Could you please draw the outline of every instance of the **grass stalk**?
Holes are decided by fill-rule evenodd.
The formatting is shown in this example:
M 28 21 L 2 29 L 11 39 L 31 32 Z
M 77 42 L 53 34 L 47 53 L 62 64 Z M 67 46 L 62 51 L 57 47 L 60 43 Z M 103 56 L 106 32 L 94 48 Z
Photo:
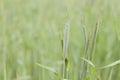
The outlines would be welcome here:
M 4 80 L 7 80 L 7 76 L 6 67 L 6 63 L 4 59 L 3 63 L 4 67 Z
M 108 80 L 112 80 L 113 68 L 113 66 L 110 70 L 110 71 L 109 75 Z
M 68 76 L 68 68 L 67 70 L 68 66 L 68 60 L 67 56 L 68 44 L 69 36 L 69 32 L 70 26 L 68 22 L 65 27 L 64 40 L 62 42 L 63 47 L 62 45 L 63 49 L 63 79 L 67 79 L 68 78 L 67 74 Z
M 16 73 L 16 80 L 19 80 L 19 75 L 17 70 Z
M 87 32 L 85 27 L 83 27 L 84 36 L 85 42 L 85 47 L 84 56 L 87 60 L 88 59 L 88 55 L 89 43 L 89 37 L 87 37 Z M 80 75 L 81 79 L 85 78 L 85 77 L 87 73 L 87 65 L 85 61 L 82 63 L 81 72 L 80 70 Z
M 87 28 L 83 27 L 83 31 L 84 35 L 85 45 L 87 44 L 87 34 L 86 29 Z
M 92 62 L 94 53 L 96 43 L 96 39 L 98 30 L 98 24 L 99 26 L 98 22 L 96 22 L 95 31 L 94 29 L 93 38 L 92 44 L 91 53 L 90 59 Z

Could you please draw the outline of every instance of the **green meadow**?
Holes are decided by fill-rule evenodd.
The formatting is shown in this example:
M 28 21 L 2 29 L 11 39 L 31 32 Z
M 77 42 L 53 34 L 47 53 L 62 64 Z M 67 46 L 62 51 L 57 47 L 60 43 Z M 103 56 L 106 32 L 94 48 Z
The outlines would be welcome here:
M 120 9 L 119 0 L 0 0 L 0 80 L 120 80 L 120 29 Z

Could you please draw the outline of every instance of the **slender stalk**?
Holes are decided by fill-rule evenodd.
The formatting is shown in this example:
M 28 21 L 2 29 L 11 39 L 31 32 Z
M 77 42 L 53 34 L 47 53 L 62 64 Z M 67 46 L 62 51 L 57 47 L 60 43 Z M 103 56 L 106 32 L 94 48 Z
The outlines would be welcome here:
M 87 34 L 86 29 L 87 28 L 83 27 L 83 31 L 84 35 L 85 45 L 87 44 Z
M 4 1 L 0 0 L 3 2 L 0 3 L 1 7 L 2 17 L 2 24 L 3 28 L 2 33 L 5 39 L 3 42 L 3 68 L 4 72 L 3 70 L 4 76 L 4 80 L 8 80 L 9 79 L 8 76 L 7 71 L 7 67 L 6 64 L 7 66 L 6 55 L 6 51 L 5 53 L 6 49 L 6 43 L 7 45 L 6 40 L 7 40 L 6 37 L 6 18 L 7 20 L 6 15 L 4 9 L 5 11 L 4 7 L 5 9 Z
M 89 36 L 87 39 L 87 33 L 85 27 L 83 27 L 84 36 L 85 42 L 85 49 L 84 56 L 87 60 L 88 59 L 88 55 L 89 43 Z M 85 61 L 82 63 L 81 71 L 80 72 L 80 76 L 82 80 L 86 75 L 87 73 L 87 65 Z M 84 72 L 84 70 L 85 70 L 85 71 Z
M 6 69 L 6 63 L 4 59 L 3 63 L 4 67 L 4 80 L 7 80 L 7 76 Z
M 93 34 L 93 39 L 92 43 L 91 54 L 90 59 L 92 62 L 94 53 L 96 42 L 96 40 L 98 28 L 98 22 L 96 22 L 96 26 Z
M 17 69 L 16 72 L 16 80 L 19 80 L 19 75 Z
M 67 54 L 68 44 L 69 36 L 69 32 L 70 26 L 68 22 L 65 27 L 64 40 L 62 41 L 63 49 L 63 79 L 67 79 L 68 77 L 67 78 L 68 73 L 67 69 L 68 67 L 68 63 Z
M 63 46 L 63 58 L 65 59 L 67 55 L 68 44 L 69 36 L 69 27 L 70 27 L 69 23 L 67 23 L 65 29 L 64 37 Z
M 41 73 L 42 77 L 41 76 L 42 80 L 46 79 L 45 78 L 45 73 L 43 69 L 41 69 Z M 44 55 L 42 55 L 41 58 L 41 63 L 43 64 Z
M 113 68 L 113 66 L 110 70 L 110 74 L 109 75 L 108 80 L 112 80 Z

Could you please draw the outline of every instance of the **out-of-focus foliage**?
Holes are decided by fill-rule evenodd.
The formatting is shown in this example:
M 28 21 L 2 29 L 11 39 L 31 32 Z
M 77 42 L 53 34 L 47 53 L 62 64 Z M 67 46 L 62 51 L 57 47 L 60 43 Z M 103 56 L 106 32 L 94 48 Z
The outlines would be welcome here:
M 95 27 L 96 21 L 97 19 L 99 22 L 99 28 L 97 36 L 97 41 L 96 41 L 94 58 L 93 63 L 95 63 L 98 67 L 115 61 L 116 60 L 120 59 L 120 22 L 120 4 L 119 6 L 120 1 L 118 0 L 0 0 L 0 66 L 0 80 L 17 80 L 15 79 L 22 80 L 56 80 L 56 77 L 48 71 L 42 69 L 34 64 L 37 62 L 44 65 L 48 66 L 52 66 L 57 69 L 60 74 L 61 72 L 62 55 L 61 38 L 63 38 L 63 32 L 67 21 L 70 20 L 70 30 L 68 52 L 68 60 L 69 58 L 71 64 L 70 68 L 71 70 L 69 76 L 70 74 L 70 80 L 78 80 L 80 75 L 79 74 L 81 67 L 81 61 L 80 57 L 83 56 L 84 50 L 85 49 L 84 36 L 82 29 L 83 26 L 86 26 L 88 33 L 92 34 Z M 119 65 L 115 67 L 114 68 L 112 78 L 116 80 L 120 80 L 120 70 Z M 100 72 L 100 74 L 102 78 L 102 80 L 107 80 L 108 78 L 109 73 L 109 69 L 105 69 Z M 90 41 L 90 45 L 91 47 L 91 43 Z

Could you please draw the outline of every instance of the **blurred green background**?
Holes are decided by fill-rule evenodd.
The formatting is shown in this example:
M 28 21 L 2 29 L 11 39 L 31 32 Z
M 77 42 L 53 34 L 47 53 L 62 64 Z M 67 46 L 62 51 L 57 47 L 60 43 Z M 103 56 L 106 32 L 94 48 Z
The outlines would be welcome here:
M 80 57 L 83 56 L 85 45 L 84 38 L 84 34 L 82 28 L 84 26 L 86 26 L 88 32 L 92 33 L 94 30 L 97 18 L 98 16 L 99 24 L 99 29 L 97 35 L 97 42 L 96 40 L 94 59 L 93 63 L 97 65 L 97 67 L 103 66 L 107 64 L 111 63 L 119 59 L 120 59 L 120 22 L 120 4 L 119 6 L 120 1 L 118 0 L 0 0 L 0 80 L 56 80 L 56 77 L 52 73 L 41 68 L 34 63 L 40 63 L 44 65 L 52 67 L 59 70 L 60 73 L 61 71 L 62 53 L 61 43 L 61 39 L 63 35 L 64 28 L 67 21 L 70 20 L 70 34 L 69 41 L 68 58 L 70 61 L 71 65 L 70 80 L 79 80 L 79 74 L 81 67 L 81 61 Z M 112 80 L 119 80 L 120 78 L 120 67 L 119 65 L 114 67 L 113 75 L 112 76 Z M 109 73 L 109 69 L 103 69 L 105 70 L 101 70 L 101 74 L 102 80 L 107 80 Z

